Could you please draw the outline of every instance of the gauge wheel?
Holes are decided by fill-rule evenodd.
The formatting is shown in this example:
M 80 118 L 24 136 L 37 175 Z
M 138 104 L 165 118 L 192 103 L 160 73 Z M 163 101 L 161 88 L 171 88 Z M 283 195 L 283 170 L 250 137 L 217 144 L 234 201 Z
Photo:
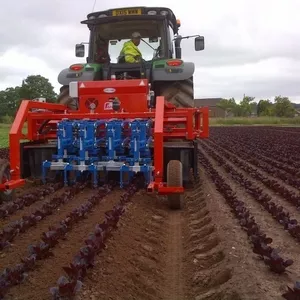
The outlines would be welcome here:
M 10 164 L 8 160 L 4 159 L 0 159 L 0 175 L 1 183 L 3 184 L 7 182 L 11 179 L 10 168 Z M 10 190 L 0 191 L 0 202 L 10 202 L 15 200 L 16 198 L 16 194 L 15 190 L 9 189 Z
M 167 166 L 167 186 L 170 187 L 175 187 L 182 186 L 183 184 L 182 163 L 178 160 L 170 160 Z M 168 195 L 168 200 L 170 209 L 175 209 L 177 210 L 182 208 L 183 204 L 183 199 L 184 195 L 182 194 L 177 194 L 176 193 Z

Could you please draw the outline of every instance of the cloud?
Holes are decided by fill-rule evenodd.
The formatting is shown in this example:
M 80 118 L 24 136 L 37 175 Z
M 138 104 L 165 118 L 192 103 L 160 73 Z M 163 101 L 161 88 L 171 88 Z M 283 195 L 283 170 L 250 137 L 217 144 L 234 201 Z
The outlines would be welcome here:
M 13 48 L 11 50 L 6 52 L 0 59 L 0 66 L 1 70 L 0 75 L 0 91 L 10 86 L 21 85 L 23 79 L 24 79 L 29 75 L 36 75 L 41 74 L 50 80 L 53 86 L 54 86 L 53 82 L 57 81 L 57 75 L 55 71 L 51 68 L 51 64 L 49 64 L 41 58 L 20 53 L 20 52 Z
M 199 87 L 196 88 L 195 95 L 197 97 L 207 97 L 211 96 L 216 97 L 220 96 L 220 90 L 222 90 L 222 97 L 227 98 L 234 97 L 238 99 L 242 98 L 244 93 L 250 96 L 254 96 L 258 99 L 266 98 L 271 99 L 275 96 L 280 95 L 288 95 L 294 99 L 299 100 L 299 90 L 297 82 L 299 82 L 298 78 L 294 75 L 300 73 L 300 64 L 298 64 L 292 59 L 278 57 L 261 60 L 255 63 L 251 63 L 240 65 L 236 65 L 216 67 L 206 67 L 196 69 L 196 76 Z M 272 89 L 269 88 L 270 81 L 272 85 Z
M 192 38 L 182 41 L 184 60 L 194 61 L 196 65 L 195 80 L 195 96 L 200 97 L 235 97 L 240 99 L 244 93 L 260 98 L 266 97 L 271 98 L 279 94 L 288 96 L 293 100 L 299 100 L 300 94 L 298 87 L 300 63 L 300 33 L 298 29 L 300 25 L 300 21 L 297 15 L 300 8 L 300 0 L 263 0 L 230 0 L 226 1 L 218 0 L 211 1 L 202 0 L 186 3 L 170 1 L 152 0 L 151 4 L 147 1 L 130 0 L 125 3 L 121 0 L 105 2 L 98 0 L 95 7 L 96 11 L 110 8 L 128 6 L 164 6 L 172 8 L 182 24 L 181 35 L 200 34 L 205 36 L 206 49 L 201 52 L 195 52 Z M 48 78 L 58 91 L 57 76 L 60 70 L 74 63 L 86 60 L 74 57 L 74 45 L 79 42 L 88 41 L 89 32 L 88 28 L 80 23 L 92 9 L 95 0 L 54 0 L 48 1 L 29 0 L 16 2 L 8 1 L 3 3 L 0 12 L 0 34 L 1 38 L 0 51 L 0 89 L 19 84 L 27 75 L 40 74 Z

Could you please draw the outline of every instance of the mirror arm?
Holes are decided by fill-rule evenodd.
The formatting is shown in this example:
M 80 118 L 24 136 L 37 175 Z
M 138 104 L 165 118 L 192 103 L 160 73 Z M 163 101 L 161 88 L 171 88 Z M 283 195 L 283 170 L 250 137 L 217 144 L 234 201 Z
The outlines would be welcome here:
M 202 37 L 199 35 L 190 35 L 192 36 L 187 36 L 181 37 L 180 35 L 180 38 L 176 38 L 176 37 L 172 40 L 175 41 L 177 40 L 175 39 L 181 39 L 179 40 L 186 39 L 187 39 L 195 37 Z

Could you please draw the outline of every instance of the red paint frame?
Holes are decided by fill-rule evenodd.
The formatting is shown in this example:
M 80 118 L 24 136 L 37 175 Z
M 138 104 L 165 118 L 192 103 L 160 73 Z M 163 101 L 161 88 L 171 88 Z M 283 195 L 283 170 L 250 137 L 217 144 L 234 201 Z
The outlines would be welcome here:
M 146 111 L 134 111 L 134 106 L 132 105 L 132 111 L 104 112 L 96 112 L 88 113 L 80 110 L 76 111 L 68 110 L 66 106 L 60 104 L 44 103 L 27 100 L 23 100 L 19 108 L 9 134 L 10 156 L 11 180 L 4 184 L 0 184 L 0 190 L 11 189 L 22 186 L 26 181 L 20 177 L 20 146 L 21 140 L 37 141 L 46 142 L 50 139 L 56 139 L 56 135 L 55 130 L 57 121 L 61 120 L 65 118 L 72 119 L 105 119 L 116 118 L 125 119 L 148 118 L 154 119 L 154 181 L 149 184 L 148 191 L 156 191 L 160 194 L 183 193 L 184 191 L 183 187 L 167 187 L 165 182 L 163 182 L 163 168 L 164 164 L 163 157 L 163 143 L 169 139 L 174 138 L 181 138 L 187 140 L 195 140 L 199 138 L 208 138 L 209 134 L 209 112 L 208 107 L 196 108 L 177 108 L 172 104 L 166 101 L 163 96 L 156 97 L 156 108 Z M 113 81 L 83 82 L 87 87 L 84 91 L 84 95 L 89 95 L 88 89 L 103 88 L 104 86 L 125 88 L 126 86 L 131 93 L 131 100 L 140 101 L 141 93 L 140 89 L 135 90 L 134 86 L 141 82 L 139 80 Z M 38 134 L 38 130 L 43 120 L 51 120 L 50 123 L 53 124 L 53 130 L 46 134 Z M 27 123 L 27 134 L 22 133 L 26 121 Z M 183 124 L 183 128 L 175 128 L 173 124 Z M 145 79 L 144 81 L 148 89 L 148 83 Z M 89 93 L 94 95 L 94 90 Z M 37 109 L 45 111 L 33 111 Z

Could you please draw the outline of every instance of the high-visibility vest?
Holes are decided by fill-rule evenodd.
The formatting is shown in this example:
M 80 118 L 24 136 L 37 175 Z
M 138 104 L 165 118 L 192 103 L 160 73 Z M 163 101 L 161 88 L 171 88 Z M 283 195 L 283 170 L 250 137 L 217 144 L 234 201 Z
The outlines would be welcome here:
M 130 63 L 137 63 L 141 61 L 142 55 L 140 51 L 136 45 L 130 40 L 130 41 L 125 42 L 122 49 L 120 53 L 120 57 L 124 57 L 125 58 L 125 62 Z

